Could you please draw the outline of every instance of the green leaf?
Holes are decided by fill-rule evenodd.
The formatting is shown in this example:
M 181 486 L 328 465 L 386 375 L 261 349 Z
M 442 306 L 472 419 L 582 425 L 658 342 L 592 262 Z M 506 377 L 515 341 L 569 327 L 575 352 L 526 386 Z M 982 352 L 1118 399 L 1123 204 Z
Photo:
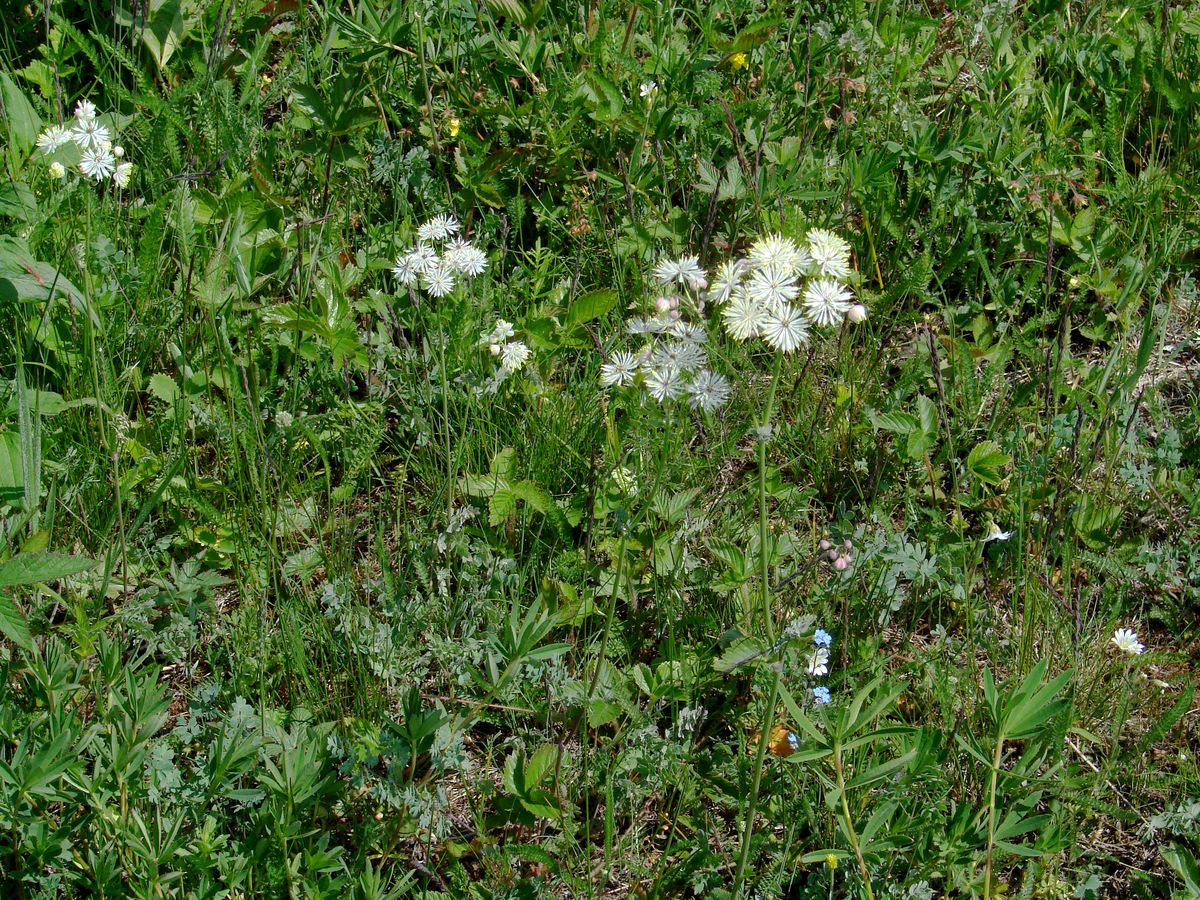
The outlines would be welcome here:
M 754 660 L 763 658 L 765 654 L 765 646 L 763 642 L 755 638 L 749 637 L 742 637 L 734 642 L 721 657 L 713 662 L 713 668 L 720 673 L 728 673 Z
M 991 440 L 984 440 L 974 446 L 966 458 L 966 467 L 969 473 L 979 482 L 994 486 L 999 484 L 1002 479 L 1001 470 L 1011 462 L 1010 457 L 1002 451 L 997 443 Z
M 876 430 L 883 430 L 904 435 L 911 434 L 920 430 L 920 424 L 915 416 L 902 412 L 895 412 L 879 413 L 873 410 L 867 410 L 867 416 Z
M 27 585 L 52 581 L 88 570 L 98 565 L 98 561 L 85 558 L 47 552 L 19 554 L 0 565 L 0 586 Z
M 0 631 L 13 643 L 25 650 L 31 652 L 33 648 L 32 637 L 25 616 L 10 597 L 0 594 Z
M 0 90 L 7 119 L 7 129 L 9 136 L 9 150 L 14 172 L 18 170 L 25 157 L 33 150 L 42 122 L 24 93 L 7 73 L 0 71 Z
M 613 308 L 617 300 L 617 295 L 614 290 L 606 288 L 589 292 L 579 297 L 571 305 L 566 315 L 565 326 L 570 329 L 598 318 Z
M 149 391 L 161 400 L 172 405 L 181 395 L 181 391 L 173 378 L 163 373 L 156 373 L 150 377 L 148 385 Z

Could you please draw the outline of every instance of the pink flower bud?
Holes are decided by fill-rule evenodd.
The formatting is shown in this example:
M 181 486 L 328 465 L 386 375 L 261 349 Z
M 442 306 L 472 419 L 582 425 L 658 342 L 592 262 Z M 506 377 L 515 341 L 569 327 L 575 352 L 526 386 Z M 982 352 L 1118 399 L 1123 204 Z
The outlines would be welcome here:
M 836 561 L 839 557 L 838 551 L 835 549 L 830 549 L 827 554 L 827 558 L 831 561 Z
M 669 298 L 669 305 L 670 309 L 674 310 L 678 309 L 679 305 L 679 296 L 674 295 Z
M 677 309 L 672 309 L 669 314 L 670 318 L 674 320 L 677 320 L 681 318 L 681 312 Z
M 671 308 L 670 298 L 664 296 L 660 296 L 655 301 L 655 307 L 658 313 L 662 314 L 668 312 Z
M 842 571 L 846 570 L 850 561 L 843 557 L 840 557 L 834 561 L 834 566 L 838 571 Z
M 848 538 L 844 540 L 843 545 L 845 549 L 849 550 L 853 550 L 853 543 L 851 539 Z
M 819 543 L 819 547 L 821 551 L 826 551 L 830 549 L 831 545 L 830 541 L 826 539 L 822 539 Z
M 854 324 L 859 324 L 863 322 L 867 319 L 868 313 L 867 308 L 862 304 L 855 304 L 850 309 L 847 315 L 850 322 Z

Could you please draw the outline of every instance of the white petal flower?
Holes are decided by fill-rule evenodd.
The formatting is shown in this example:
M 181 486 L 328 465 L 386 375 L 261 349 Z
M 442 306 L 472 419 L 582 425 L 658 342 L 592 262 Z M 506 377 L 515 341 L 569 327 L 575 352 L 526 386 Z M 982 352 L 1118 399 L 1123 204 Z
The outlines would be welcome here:
M 676 398 L 682 394 L 685 387 L 680 374 L 678 370 L 673 368 L 649 368 L 645 374 L 645 384 L 647 392 L 657 401 L 662 402 Z
M 410 253 L 414 260 L 414 264 L 418 272 L 423 272 L 427 269 L 438 265 L 439 261 L 439 257 L 434 249 L 426 245 L 418 244 Z
M 1121 628 L 1116 630 L 1112 639 L 1112 643 L 1120 650 L 1125 653 L 1131 655 L 1139 655 L 1143 653 L 1145 649 L 1144 645 L 1139 641 L 1136 633 L 1131 629 L 1125 628 Z
M 48 155 L 68 143 L 73 139 L 70 131 L 60 126 L 50 126 L 39 135 L 36 142 L 38 148 Z
M 696 344 L 681 341 L 665 343 L 658 347 L 652 354 L 649 365 L 656 368 L 672 368 L 685 372 L 703 368 L 707 362 L 707 357 L 703 348 Z
M 982 540 L 983 543 L 994 541 L 1008 541 L 1014 532 L 1008 531 L 1002 531 L 996 523 L 992 521 L 989 526 L 989 530 L 987 534 Z
M 808 249 L 817 275 L 845 280 L 850 274 L 850 246 L 846 241 L 830 231 L 814 228 L 807 233 Z
M 808 674 L 812 676 L 822 676 L 826 675 L 828 671 L 829 653 L 828 649 L 824 647 L 817 647 L 806 656 L 806 666 Z
M 658 90 L 658 86 L 654 79 L 641 83 L 639 90 L 641 98 L 650 99 Z
M 706 296 L 707 300 L 718 305 L 722 305 L 730 300 L 741 281 L 747 267 L 746 260 L 736 259 L 722 263 L 712 281 Z
M 707 285 L 707 279 L 696 255 L 677 259 L 665 259 L 656 266 L 653 274 L 663 284 L 677 283 L 686 285 L 694 289 L 699 289 Z
M 95 118 L 96 106 L 89 101 L 85 99 L 78 102 L 75 112 L 76 120 L 83 121 L 91 120 Z
M 120 162 L 115 167 L 112 177 L 114 184 L 120 188 L 124 188 L 128 186 L 132 174 L 133 164 L 129 162 Z
M 444 297 L 453 291 L 455 286 L 454 274 L 449 268 L 442 265 L 427 266 L 422 275 L 424 290 L 433 297 L 440 298 Z
M 666 332 L 673 326 L 673 319 L 657 318 L 649 319 L 640 317 L 629 320 L 626 324 L 626 332 L 632 335 L 659 334 Z
M 693 407 L 709 412 L 713 411 L 723 405 L 729 398 L 731 389 L 728 380 L 719 374 L 706 369 L 697 373 L 687 388 L 689 404 Z
M 836 324 L 850 310 L 853 294 L 844 286 L 831 278 L 819 278 L 810 281 L 805 290 L 803 303 L 805 312 L 811 322 L 818 326 Z
M 806 273 L 812 264 L 812 259 L 806 249 L 797 245 L 794 241 L 779 234 L 770 234 L 755 243 L 749 253 L 749 260 L 752 266 L 757 269 L 773 267 L 783 270 L 790 277 Z
M 530 348 L 522 341 L 514 341 L 504 345 L 501 352 L 501 367 L 510 374 L 518 371 L 523 368 L 531 353 Z
M 515 330 L 513 324 L 503 319 L 498 319 L 492 331 L 482 333 L 482 342 L 493 344 L 502 344 L 515 335 Z
M 455 270 L 467 277 L 474 277 L 482 273 L 487 267 L 488 261 L 483 251 L 473 245 L 469 245 L 456 252 L 453 264 Z
M 49 174 L 54 178 L 60 180 L 65 178 L 66 174 L 66 169 L 59 161 L 53 161 L 49 167 Z
M 418 236 L 421 241 L 432 241 L 443 240 L 459 231 L 460 225 L 453 216 L 443 215 L 437 215 L 418 228 Z
M 397 280 L 403 285 L 410 286 L 417 281 L 421 271 L 424 267 L 420 260 L 411 253 L 406 253 L 398 257 L 392 271 Z
M 785 269 L 774 265 L 769 265 L 754 272 L 746 286 L 748 294 L 767 311 L 775 310 L 795 299 L 800 291 L 794 280 L 794 276 Z
M 744 341 L 757 335 L 765 319 L 765 312 L 762 306 L 745 291 L 738 291 L 721 312 L 726 330 L 734 340 Z
M 685 322 L 681 320 L 675 320 L 667 330 L 667 334 L 687 342 L 699 345 L 707 343 L 707 333 L 703 325 Z
M 783 304 L 780 308 L 767 314 L 760 328 L 763 340 L 773 348 L 785 353 L 791 353 L 807 341 L 807 323 L 801 312 L 788 304 Z
M 603 386 L 608 387 L 620 386 L 622 387 L 631 385 L 635 380 L 639 366 L 637 358 L 631 353 L 624 351 L 615 351 L 608 362 L 604 363 L 601 368 L 600 381 Z
M 114 174 L 116 166 L 115 160 L 110 151 L 100 148 L 91 148 L 83 151 L 80 160 L 80 169 L 83 174 L 97 181 L 110 177 Z
M 105 149 L 105 145 L 109 143 L 109 133 L 107 127 L 101 124 L 94 119 L 80 119 L 71 130 L 71 137 L 82 150 L 93 149 Z M 111 154 L 111 150 L 105 151 Z

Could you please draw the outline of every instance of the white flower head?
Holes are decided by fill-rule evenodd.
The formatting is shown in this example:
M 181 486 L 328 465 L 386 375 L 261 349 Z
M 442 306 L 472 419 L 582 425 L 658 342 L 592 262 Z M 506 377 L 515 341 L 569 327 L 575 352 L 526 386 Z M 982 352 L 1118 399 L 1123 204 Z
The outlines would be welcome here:
M 827 230 L 815 228 L 807 233 L 808 251 L 817 274 L 826 277 L 844 279 L 850 276 L 850 245 L 837 235 Z
M 1121 651 L 1129 655 L 1139 655 L 1143 653 L 1145 649 L 1144 645 L 1139 641 L 1136 632 L 1128 628 L 1118 628 L 1110 641 Z
M 739 342 L 757 336 L 765 320 L 765 309 L 751 297 L 747 291 L 739 290 L 722 310 L 721 314 L 726 330 L 733 339 Z
M 129 162 L 120 162 L 115 167 L 112 177 L 113 183 L 119 188 L 124 188 L 128 186 L 132 174 L 133 164 Z
M 633 384 L 639 368 L 639 362 L 633 354 L 626 351 L 615 351 L 610 359 L 601 366 L 600 379 L 601 384 L 606 387 L 625 387 Z
M 998 525 L 993 520 L 989 524 L 989 528 L 988 532 L 982 540 L 983 543 L 994 541 L 1008 541 L 1012 536 L 1013 532 L 1009 531 L 1002 531 Z
M 420 274 L 424 267 L 423 261 L 411 253 L 405 253 L 398 257 L 392 271 L 397 280 L 404 286 L 410 286 L 417 282 Z
M 663 402 L 677 398 L 684 392 L 685 387 L 680 373 L 678 369 L 668 367 L 660 368 L 652 368 L 645 369 L 645 385 L 647 391 L 653 399 Z
M 79 101 L 75 110 L 75 116 L 78 121 L 82 122 L 94 119 L 96 114 L 96 106 L 85 99 Z
M 794 277 L 787 269 L 772 264 L 756 270 L 748 281 L 746 288 L 749 295 L 767 311 L 777 310 L 796 298 L 800 291 L 794 281 Z
M 52 153 L 73 140 L 71 132 L 60 126 L 50 126 L 37 137 L 36 146 L 46 154 Z
M 505 344 L 502 348 L 500 356 L 501 360 L 500 364 L 502 369 L 511 374 L 516 372 L 523 368 L 531 354 L 530 348 L 522 341 L 515 341 Z
M 648 100 L 651 99 L 658 89 L 657 81 L 649 80 L 640 84 L 639 91 L 641 97 Z
M 90 148 L 83 151 L 80 160 L 80 169 L 82 173 L 96 181 L 101 181 L 112 176 L 115 172 L 116 162 L 110 151 L 102 148 Z
M 111 153 L 106 147 L 110 140 L 108 128 L 92 118 L 78 120 L 71 130 L 71 138 L 77 143 L 81 150 L 96 149 L 105 149 Z
M 425 242 L 443 240 L 458 232 L 460 227 L 458 221 L 452 216 L 438 214 L 418 228 L 418 240 Z
M 791 353 L 807 341 L 808 334 L 806 321 L 801 312 L 788 304 L 783 304 L 780 308 L 767 314 L 760 328 L 762 338 L 771 347 L 784 353 Z
M 806 655 L 806 668 L 809 675 L 818 677 L 826 675 L 828 672 L 829 652 L 827 648 L 819 645 Z
M 513 324 L 503 319 L 498 319 L 492 331 L 481 333 L 481 343 L 496 344 L 502 344 L 515 335 L 515 330 Z
M 654 274 L 657 279 L 664 284 L 679 283 L 687 286 L 695 290 L 701 289 L 707 285 L 707 279 L 697 256 L 687 256 L 677 260 L 671 259 L 666 259 L 660 262 L 654 269 Z
M 740 259 L 728 260 L 721 264 L 713 278 L 706 296 L 707 300 L 718 305 L 722 305 L 729 301 L 736 291 L 747 268 L 747 261 Z
M 806 273 L 812 264 L 812 259 L 806 249 L 799 246 L 789 238 L 773 233 L 752 244 L 749 254 L 749 262 L 756 269 L 771 267 L 783 270 L 790 277 Z
M 419 243 L 410 253 L 414 260 L 414 265 L 417 269 L 417 271 L 422 273 L 427 269 L 438 265 L 440 260 L 436 251 L 431 247 Z
M 688 401 L 691 406 L 709 412 L 716 410 L 728 400 L 731 390 L 728 380 L 718 373 L 705 369 L 697 372 L 687 389 Z
M 54 178 L 60 180 L 65 178 L 66 174 L 66 170 L 62 163 L 53 160 L 49 167 L 49 174 Z
M 422 274 L 422 286 L 427 293 L 436 298 L 443 298 L 453 291 L 455 286 L 454 273 L 447 267 L 439 263 L 426 267 Z
M 805 313 L 812 324 L 819 326 L 837 324 L 850 309 L 853 296 L 845 286 L 830 278 L 818 278 L 809 282 L 805 289 L 803 300 Z

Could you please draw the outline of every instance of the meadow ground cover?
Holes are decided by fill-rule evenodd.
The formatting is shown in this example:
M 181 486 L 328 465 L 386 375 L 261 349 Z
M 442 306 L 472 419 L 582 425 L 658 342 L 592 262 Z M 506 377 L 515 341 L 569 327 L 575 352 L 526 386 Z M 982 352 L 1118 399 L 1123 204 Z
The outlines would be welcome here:
M 1200 704 L 1195 698 L 1200 601 L 1200 9 L 1186 2 L 852 2 L 555 0 L 28 1 L 7 12 L 0 33 L 3 166 L 0 219 L 0 891 L 6 897 L 283 897 L 1180 898 L 1200 896 Z

